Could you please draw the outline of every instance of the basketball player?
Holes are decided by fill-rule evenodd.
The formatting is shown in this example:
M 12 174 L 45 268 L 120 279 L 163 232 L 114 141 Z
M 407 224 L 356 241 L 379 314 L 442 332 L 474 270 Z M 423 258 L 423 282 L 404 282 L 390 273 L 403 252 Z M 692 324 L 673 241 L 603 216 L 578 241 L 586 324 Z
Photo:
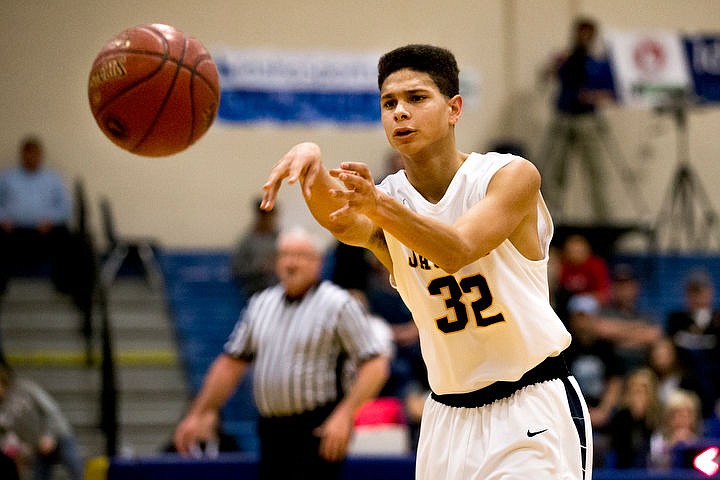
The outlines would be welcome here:
M 263 208 L 271 209 L 284 178 L 291 184 L 299 182 L 306 202 L 317 221 L 343 242 L 369 248 L 390 271 L 392 279 L 417 323 L 432 392 L 424 407 L 417 459 L 417 479 L 480 480 L 518 478 L 588 480 L 591 476 L 591 433 L 589 416 L 575 380 L 568 373 L 560 353 L 570 345 L 571 337 L 549 304 L 547 273 L 548 249 L 554 227 L 540 192 L 540 174 L 530 162 L 513 155 L 466 153 L 457 150 L 454 129 L 462 114 L 463 100 L 459 93 L 458 70 L 454 55 L 445 49 L 424 45 L 407 45 L 385 54 L 379 62 L 381 118 L 389 142 L 403 157 L 405 169 L 389 176 L 376 188 L 369 168 L 363 163 L 345 162 L 330 171 L 323 164 L 320 147 L 312 143 L 297 144 L 278 162 L 265 182 Z

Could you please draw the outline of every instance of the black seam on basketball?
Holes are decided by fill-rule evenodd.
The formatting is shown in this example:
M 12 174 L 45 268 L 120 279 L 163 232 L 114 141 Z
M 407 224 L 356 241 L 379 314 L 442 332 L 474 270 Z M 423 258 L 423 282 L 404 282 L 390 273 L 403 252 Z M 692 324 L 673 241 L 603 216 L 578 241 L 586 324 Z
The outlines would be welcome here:
M 144 26 L 142 29 L 149 32 L 153 35 L 159 38 L 164 48 L 162 55 L 155 51 L 143 49 L 135 49 L 111 50 L 105 55 L 98 57 L 94 63 L 98 63 L 98 60 L 102 60 L 111 55 L 124 54 L 140 54 L 163 59 L 157 66 L 157 68 L 144 77 L 135 81 L 105 101 L 98 111 L 96 115 L 99 118 L 110 105 L 118 99 L 139 85 L 148 80 L 160 72 L 170 56 L 169 47 L 166 37 L 158 30 Z
M 163 62 L 159 63 L 155 69 L 144 77 L 138 79 L 121 90 L 111 97 L 106 99 L 98 110 L 96 115 L 100 116 L 112 103 L 141 84 L 147 81 L 151 78 L 156 75 L 160 72 L 167 61 L 166 57 Z M 152 56 L 158 56 L 157 54 Z
M 213 82 L 206 78 L 202 73 L 198 71 L 198 66 L 205 61 L 209 62 L 213 65 L 213 59 L 209 54 L 207 55 L 203 55 L 198 57 L 192 69 L 193 74 L 195 75 L 203 81 L 218 98 L 220 94 L 219 89 L 216 89 Z
M 153 120 L 142 137 L 140 139 L 130 150 L 132 152 L 136 152 L 142 145 L 152 132 L 160 117 L 174 89 L 176 81 L 180 71 L 186 50 L 185 46 L 185 42 L 183 42 L 183 49 L 176 63 L 176 70 L 166 94 L 157 111 Z M 157 32 L 162 39 L 166 56 L 164 63 L 169 59 L 169 47 L 166 37 L 161 32 Z M 148 30 L 155 31 L 152 28 Z

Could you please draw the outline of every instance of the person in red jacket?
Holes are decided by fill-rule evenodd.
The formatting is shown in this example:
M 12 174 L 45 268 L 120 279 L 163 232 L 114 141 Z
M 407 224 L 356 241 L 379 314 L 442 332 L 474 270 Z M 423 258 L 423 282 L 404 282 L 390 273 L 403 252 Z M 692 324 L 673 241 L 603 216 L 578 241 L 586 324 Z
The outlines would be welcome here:
M 582 294 L 591 294 L 602 307 L 609 302 L 612 292 L 612 282 L 607 261 L 602 257 L 594 253 L 591 245 L 586 237 L 580 234 L 571 234 L 565 240 L 562 246 L 559 279 L 559 283 L 556 293 L 556 309 L 561 318 L 567 319 L 566 304 L 568 299 L 575 295 Z

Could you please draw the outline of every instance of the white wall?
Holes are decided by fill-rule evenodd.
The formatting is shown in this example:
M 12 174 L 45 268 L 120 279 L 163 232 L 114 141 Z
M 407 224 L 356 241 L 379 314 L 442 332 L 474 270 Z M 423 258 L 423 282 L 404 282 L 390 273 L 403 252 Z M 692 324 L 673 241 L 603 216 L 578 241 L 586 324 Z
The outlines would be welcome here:
M 82 177 L 88 191 L 93 225 L 97 225 L 99 195 L 108 195 L 114 205 L 119 231 L 129 235 L 153 235 L 168 247 L 222 248 L 231 245 L 249 220 L 249 204 L 276 160 L 295 142 L 308 139 L 320 141 L 331 164 L 344 160 L 366 161 L 378 172 L 387 149 L 382 128 L 238 127 L 217 122 L 201 140 L 184 153 L 165 158 L 136 157 L 117 148 L 102 135 L 91 116 L 86 96 L 87 76 L 94 57 L 105 41 L 125 28 L 142 23 L 168 23 L 199 38 L 211 49 L 220 46 L 300 49 L 333 48 L 363 51 L 384 51 L 409 42 L 435 43 L 454 50 L 462 67 L 476 69 L 481 76 L 480 103 L 467 109 L 457 132 L 461 150 L 484 150 L 496 137 L 515 136 L 527 143 L 531 160 L 537 149 L 549 111 L 550 91 L 537 88 L 536 72 L 551 53 L 566 45 L 573 16 L 579 13 L 593 15 L 603 27 L 636 29 L 663 28 L 687 32 L 720 32 L 720 3 L 715 0 L 452 0 L 383 1 L 307 0 L 303 2 L 272 0 L 174 0 L 113 2 L 102 0 L 3 0 L 0 29 L 3 33 L 0 52 L 6 64 L 0 76 L 0 168 L 16 162 L 18 140 L 31 131 L 44 137 L 49 166 L 60 169 L 69 181 Z M 643 175 L 638 186 L 656 214 L 676 164 L 673 119 L 650 112 L 614 107 L 607 113 L 625 157 Z M 720 122 L 718 108 L 690 112 L 691 160 L 709 188 L 720 175 L 718 126 Z M 294 188 L 281 197 L 283 222 L 311 223 Z M 620 181 L 609 178 L 619 217 L 635 217 Z M 572 186 L 572 214 L 581 219 L 588 215 L 582 183 Z M 720 206 L 720 190 L 710 191 L 714 205 Z

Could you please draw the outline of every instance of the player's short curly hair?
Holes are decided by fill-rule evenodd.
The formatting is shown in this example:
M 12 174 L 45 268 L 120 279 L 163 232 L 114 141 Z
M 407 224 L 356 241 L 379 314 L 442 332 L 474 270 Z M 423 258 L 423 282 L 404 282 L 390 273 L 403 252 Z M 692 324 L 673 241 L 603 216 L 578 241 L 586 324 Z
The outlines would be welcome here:
M 435 83 L 442 94 L 448 97 L 452 97 L 459 94 L 459 71 L 455 57 L 449 50 L 431 45 L 417 44 L 410 44 L 393 50 L 383 55 L 380 59 L 378 65 L 378 87 L 381 88 L 387 77 L 396 71 L 407 68 L 419 72 L 428 74 Z

